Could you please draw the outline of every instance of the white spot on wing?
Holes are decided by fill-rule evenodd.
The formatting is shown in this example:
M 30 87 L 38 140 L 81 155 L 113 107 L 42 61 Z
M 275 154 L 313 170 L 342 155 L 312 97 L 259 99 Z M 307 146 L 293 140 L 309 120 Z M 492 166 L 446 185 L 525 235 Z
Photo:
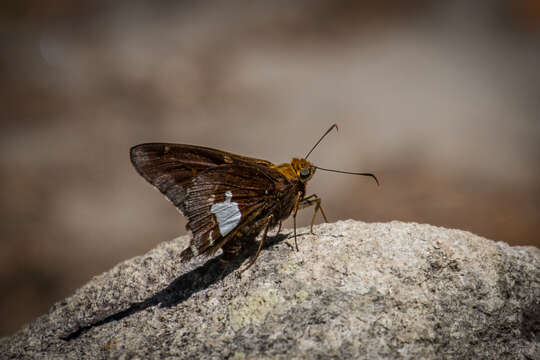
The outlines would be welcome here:
M 197 248 L 193 243 L 191 246 L 190 244 L 190 248 L 193 254 L 194 257 L 195 255 L 195 257 L 199 255 L 199 252 Z
M 213 246 L 214 244 L 213 231 L 210 231 L 209 238 L 209 246 Z
M 211 207 L 211 212 L 215 214 L 219 227 L 220 232 L 222 236 L 224 236 L 231 232 L 239 223 L 241 218 L 241 213 L 237 203 L 231 202 L 232 196 L 232 192 L 227 190 L 226 194 L 226 198 L 224 202 L 213 204 Z

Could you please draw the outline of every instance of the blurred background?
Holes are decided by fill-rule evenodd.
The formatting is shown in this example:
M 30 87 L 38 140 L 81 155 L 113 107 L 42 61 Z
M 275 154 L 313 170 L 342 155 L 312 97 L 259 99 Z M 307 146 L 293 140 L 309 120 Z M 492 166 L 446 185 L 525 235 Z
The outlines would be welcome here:
M 153 141 L 199 144 L 280 163 L 305 154 L 332 123 L 338 123 L 341 131 L 330 134 L 309 159 L 318 165 L 342 170 L 375 172 L 382 182 L 379 188 L 368 178 L 318 172 L 307 190 L 319 194 L 330 221 L 351 218 L 371 222 L 410 221 L 466 230 L 515 245 L 540 245 L 540 2 L 533 0 L 440 1 L 430 0 L 365 2 L 355 1 L 125 1 L 15 0 L 3 2 L 0 14 L 1 129 L 0 134 L 0 286 L 0 335 L 10 334 L 98 274 L 124 260 L 142 254 L 164 241 L 186 233 L 184 218 L 132 169 L 127 152 L 132 145 Z M 310 209 L 301 216 L 299 227 L 310 224 Z

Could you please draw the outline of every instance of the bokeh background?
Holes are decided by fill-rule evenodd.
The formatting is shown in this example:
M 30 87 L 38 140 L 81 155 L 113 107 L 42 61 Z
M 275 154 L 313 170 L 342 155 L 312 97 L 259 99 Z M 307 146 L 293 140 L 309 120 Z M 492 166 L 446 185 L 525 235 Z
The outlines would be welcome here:
M 127 150 L 136 143 L 155 141 L 198 144 L 278 162 L 290 161 L 292 156 L 303 156 L 331 123 L 338 123 L 341 130 L 328 136 L 309 159 L 320 166 L 353 171 L 373 171 L 382 180 L 379 188 L 368 178 L 318 172 L 307 189 L 320 195 L 330 221 L 351 218 L 366 221 L 411 221 L 467 230 L 489 238 L 515 244 L 540 245 L 540 3 L 533 0 L 440 1 L 430 0 L 362 2 L 358 1 L 129 1 L 15 0 L 2 2 L 0 14 L 1 127 L 0 132 L 0 335 L 8 335 L 92 278 L 121 261 L 143 253 L 164 241 L 185 233 L 185 220 L 131 168 Z M 309 225 L 311 210 L 298 221 L 301 226 Z

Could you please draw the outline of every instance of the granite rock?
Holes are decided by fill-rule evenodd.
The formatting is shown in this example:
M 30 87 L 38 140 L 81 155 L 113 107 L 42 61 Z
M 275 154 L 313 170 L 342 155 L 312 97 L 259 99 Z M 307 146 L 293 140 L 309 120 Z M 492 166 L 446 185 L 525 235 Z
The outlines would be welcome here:
M 349 220 L 316 226 L 313 236 L 306 227 L 298 230 L 299 253 L 293 250 L 290 229 L 270 238 L 255 265 L 239 276 L 238 269 L 244 267 L 248 259 L 247 255 L 233 262 L 223 262 L 218 258 L 199 258 L 187 264 L 180 263 L 179 253 L 190 242 L 187 236 L 165 242 L 146 254 L 121 263 L 109 271 L 92 279 L 70 297 L 56 304 L 45 314 L 10 337 L 0 339 L 0 358 L 70 359 L 93 358 L 204 358 L 250 359 L 255 358 L 345 358 L 386 359 L 411 358 L 540 359 L 540 249 L 532 247 L 514 247 L 477 236 L 468 232 L 412 223 L 365 223 Z

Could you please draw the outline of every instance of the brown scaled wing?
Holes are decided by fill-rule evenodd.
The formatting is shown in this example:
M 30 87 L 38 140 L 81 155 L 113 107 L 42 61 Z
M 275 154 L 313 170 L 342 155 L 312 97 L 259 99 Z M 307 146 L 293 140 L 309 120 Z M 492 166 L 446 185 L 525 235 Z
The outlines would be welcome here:
M 269 161 L 246 157 L 218 150 L 198 146 L 175 144 L 152 143 L 134 146 L 131 150 L 131 160 L 134 166 L 141 175 L 164 194 L 188 219 L 187 227 L 193 235 L 190 245 L 182 254 L 183 261 L 200 254 L 212 254 L 227 244 L 229 248 L 234 242 L 243 241 L 239 233 L 255 236 L 260 232 L 268 216 L 273 215 L 272 226 L 279 220 L 288 217 L 291 211 L 297 191 L 297 184 L 290 181 L 272 166 Z M 237 224 L 234 228 L 224 234 L 220 233 L 220 225 L 212 206 L 227 201 L 227 192 L 233 196 L 228 200 L 238 206 L 238 212 L 226 212 L 220 219 L 222 226 L 225 220 L 230 224 Z M 226 219 L 229 215 L 240 219 Z

